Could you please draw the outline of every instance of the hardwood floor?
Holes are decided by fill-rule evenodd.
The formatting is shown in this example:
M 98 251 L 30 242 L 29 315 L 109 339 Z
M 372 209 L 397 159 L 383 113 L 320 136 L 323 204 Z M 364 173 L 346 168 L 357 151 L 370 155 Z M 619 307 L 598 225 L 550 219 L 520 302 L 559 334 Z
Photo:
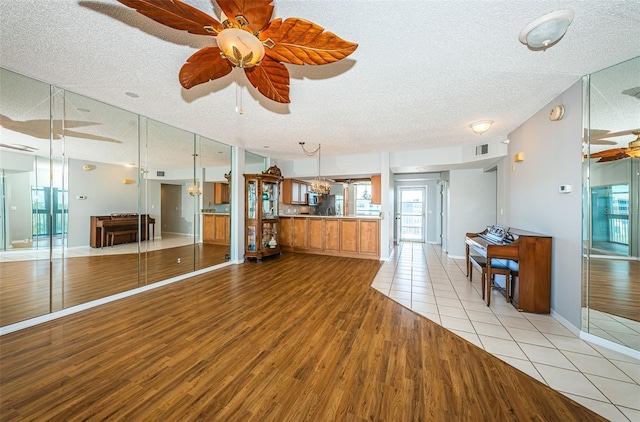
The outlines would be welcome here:
M 588 304 L 590 308 L 613 315 L 640 322 L 640 261 L 620 260 L 591 258 L 590 279 L 590 284 L 587 290 L 583 284 L 583 306 L 587 305 L 586 291 L 589 292 Z
M 288 253 L 274 260 L 232 266 L 0 337 L 0 421 L 28 420 L 243 421 L 487 420 L 595 421 L 604 419 L 429 320 L 423 318 L 369 287 L 380 265 L 378 261 Z
M 140 261 L 137 254 L 105 255 L 54 259 L 50 267 L 49 260 L 39 260 L 8 262 L 0 263 L 2 275 L 0 282 L 0 325 L 3 326 L 50 313 L 50 291 L 52 286 L 53 292 L 51 304 L 54 311 L 84 303 L 190 272 L 225 262 L 224 256 L 229 246 L 206 244 L 198 244 L 151 251 L 142 254 Z M 141 275 L 139 282 L 138 277 L 139 270 Z M 50 287 L 50 277 L 53 281 Z

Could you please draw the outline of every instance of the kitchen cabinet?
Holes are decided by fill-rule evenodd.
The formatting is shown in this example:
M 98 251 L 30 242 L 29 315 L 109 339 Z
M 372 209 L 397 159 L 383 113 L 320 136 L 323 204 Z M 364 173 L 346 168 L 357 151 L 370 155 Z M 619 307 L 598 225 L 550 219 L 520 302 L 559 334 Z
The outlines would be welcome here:
M 294 232 L 293 233 L 293 244 L 294 250 L 304 250 L 308 249 L 308 237 L 307 233 L 308 229 L 308 218 L 295 218 L 293 221 Z
M 288 247 L 293 248 L 293 224 L 294 220 L 290 217 L 280 217 L 280 224 L 279 241 L 282 248 Z
M 259 174 L 244 174 L 245 182 L 245 262 L 254 259 L 260 264 L 264 257 L 281 254 L 281 246 L 279 242 L 279 215 L 278 207 L 279 189 L 282 178 L 280 169 L 276 166 L 272 166 L 266 171 Z
M 380 248 L 379 247 L 380 219 L 374 218 L 348 218 L 324 217 L 289 216 L 280 218 L 280 244 L 283 250 L 306 253 L 374 259 L 379 259 Z
M 323 234 L 324 230 L 324 221 L 321 219 L 308 219 L 308 228 L 307 226 L 308 234 L 308 249 L 311 250 L 322 251 L 323 249 L 324 238 Z
M 344 252 L 357 253 L 358 251 L 357 247 L 358 237 L 358 219 L 349 219 L 347 220 L 340 220 L 340 226 L 341 234 L 340 251 Z
M 327 251 L 338 252 L 340 247 L 340 220 L 336 219 L 324 219 L 324 249 Z
M 303 205 L 307 204 L 306 194 L 307 194 L 309 187 L 308 183 L 299 180 L 291 179 L 284 179 L 282 183 L 282 203 L 285 204 L 299 205 Z
M 203 242 L 206 243 L 229 245 L 230 243 L 230 215 L 224 214 L 203 214 Z
M 230 204 L 230 187 L 228 183 L 215 182 L 214 185 L 214 204 Z
M 379 175 L 373 175 L 375 176 L 371 176 L 371 191 L 372 189 L 371 196 L 371 204 L 381 205 L 381 176 Z

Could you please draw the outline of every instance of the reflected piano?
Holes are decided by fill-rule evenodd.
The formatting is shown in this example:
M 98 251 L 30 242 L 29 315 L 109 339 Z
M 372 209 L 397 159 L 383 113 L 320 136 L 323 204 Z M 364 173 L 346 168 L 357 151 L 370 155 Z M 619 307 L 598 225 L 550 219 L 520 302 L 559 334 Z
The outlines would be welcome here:
M 120 232 L 136 230 L 135 236 L 133 235 L 126 237 L 123 236 L 120 243 L 135 242 L 138 238 L 142 241 L 146 240 L 149 236 L 151 225 L 151 239 L 155 238 L 155 219 L 146 214 L 139 215 L 134 213 L 127 213 L 125 214 L 114 214 L 102 216 L 91 216 L 90 246 L 96 248 L 104 247 L 106 244 L 105 236 L 107 231 Z M 142 229 L 142 233 L 138 233 L 138 225 L 139 221 Z
M 545 235 L 502 226 L 494 225 L 478 233 L 467 233 L 465 238 L 467 271 L 469 267 L 469 256 L 470 252 L 487 258 L 487 277 L 490 281 L 490 271 L 491 259 L 501 259 L 515 261 L 517 268 L 517 276 L 513 277 L 512 300 L 513 305 L 520 311 L 535 313 L 550 313 L 550 307 L 552 246 L 552 238 Z

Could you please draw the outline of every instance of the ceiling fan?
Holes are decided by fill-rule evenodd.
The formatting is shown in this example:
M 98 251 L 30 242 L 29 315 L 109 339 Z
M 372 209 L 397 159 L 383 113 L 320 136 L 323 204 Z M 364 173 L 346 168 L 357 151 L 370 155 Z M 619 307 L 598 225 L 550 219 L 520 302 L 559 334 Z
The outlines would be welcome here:
M 312 22 L 299 18 L 271 19 L 274 7 L 272 0 L 215 0 L 222 11 L 222 22 L 195 8 L 178 0 L 118 0 L 119 2 L 160 23 L 175 29 L 182 30 L 195 34 L 215 37 L 217 45 L 203 48 L 192 55 L 182 67 L 179 73 L 180 84 L 186 89 L 228 75 L 234 67 L 242 68 L 251 84 L 264 96 L 278 103 L 289 103 L 289 73 L 284 63 L 300 65 L 320 65 L 335 62 L 349 56 L 357 48 L 357 44 L 342 39 L 330 32 L 324 32 L 324 28 Z
M 632 134 L 636 136 L 636 139 L 630 142 L 626 148 L 614 148 L 591 154 L 590 153 L 590 158 L 599 160 L 596 162 L 606 162 L 618 160 L 630 157 L 640 158 L 640 129 L 634 129 L 613 133 L 609 133 L 603 136 L 610 137 L 622 136 Z M 606 141 L 603 138 L 602 141 Z

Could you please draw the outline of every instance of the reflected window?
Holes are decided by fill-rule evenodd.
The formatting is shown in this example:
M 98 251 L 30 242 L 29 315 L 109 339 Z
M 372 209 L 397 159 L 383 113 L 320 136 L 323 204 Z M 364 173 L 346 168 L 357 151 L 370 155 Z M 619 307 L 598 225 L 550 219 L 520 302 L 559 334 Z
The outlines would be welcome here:
M 625 255 L 629 255 L 629 185 L 627 184 L 596 187 L 592 188 L 592 226 L 593 248 L 613 253 Z

